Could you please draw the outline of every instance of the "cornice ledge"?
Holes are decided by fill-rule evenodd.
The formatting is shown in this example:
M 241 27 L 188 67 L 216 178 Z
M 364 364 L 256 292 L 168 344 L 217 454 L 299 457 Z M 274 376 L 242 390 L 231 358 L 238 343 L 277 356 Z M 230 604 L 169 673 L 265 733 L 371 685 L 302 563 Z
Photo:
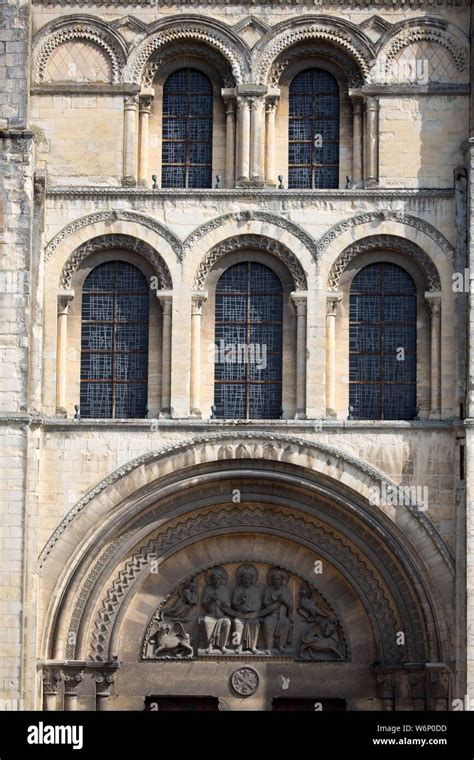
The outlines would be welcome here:
M 139 188 L 109 187 L 97 186 L 61 186 L 50 187 L 46 192 L 46 198 L 120 197 L 127 198 L 173 199 L 179 197 L 194 198 L 208 198 L 213 200 L 220 198 L 270 199 L 275 200 L 279 198 L 296 199 L 326 199 L 353 198 L 376 200 L 380 198 L 454 198 L 454 188 L 406 188 L 395 189 L 387 188 L 365 189 L 305 190 L 229 189 L 198 189 L 150 190 Z

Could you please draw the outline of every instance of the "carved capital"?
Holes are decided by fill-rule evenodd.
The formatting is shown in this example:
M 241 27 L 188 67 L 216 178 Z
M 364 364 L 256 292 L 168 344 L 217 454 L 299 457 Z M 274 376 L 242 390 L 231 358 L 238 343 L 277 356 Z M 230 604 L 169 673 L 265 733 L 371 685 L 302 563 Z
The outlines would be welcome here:
M 442 296 L 440 292 L 429 292 L 425 294 L 425 300 L 430 310 L 432 320 L 433 319 L 439 319 L 441 312 L 441 298 Z
M 291 293 L 291 298 L 295 306 L 297 316 L 300 317 L 306 316 L 307 310 L 307 293 L 303 292 L 298 292 L 294 293 Z
M 82 667 L 81 669 L 71 669 L 63 670 L 63 677 L 65 689 L 65 694 L 68 695 L 73 696 L 77 695 L 77 688 L 82 681 L 84 671 Z
M 62 679 L 62 675 L 61 668 L 49 667 L 42 670 L 43 693 L 47 695 L 57 695 L 58 691 L 59 684 Z
M 74 290 L 59 290 L 57 298 L 57 312 L 59 316 L 67 315 L 69 308 L 70 304 L 74 298 Z
M 143 95 L 139 97 L 139 113 L 141 114 L 145 113 L 146 114 L 150 114 L 151 110 L 152 103 L 154 99 L 154 95 L 150 95 L 146 94 L 148 95 Z
M 326 299 L 326 316 L 335 317 L 337 312 L 337 308 L 338 304 L 342 301 L 342 294 L 335 292 L 333 293 L 327 294 Z
M 124 109 L 125 111 L 130 110 L 136 110 L 137 107 L 139 102 L 139 96 L 136 94 L 131 94 L 133 95 L 128 95 L 124 96 Z
M 204 293 L 192 294 L 191 310 L 192 316 L 202 316 L 202 309 L 208 297 L 207 293 L 202 292 Z
M 165 293 L 157 291 L 156 295 L 162 307 L 163 315 L 167 316 L 171 315 L 172 309 L 172 305 L 173 297 L 171 293 Z

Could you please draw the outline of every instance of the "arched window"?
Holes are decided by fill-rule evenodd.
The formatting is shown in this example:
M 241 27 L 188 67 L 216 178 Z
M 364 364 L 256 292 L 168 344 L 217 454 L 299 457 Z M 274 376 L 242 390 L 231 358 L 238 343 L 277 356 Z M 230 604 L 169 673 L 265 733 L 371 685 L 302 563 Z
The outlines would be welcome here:
M 211 82 L 205 74 L 193 68 L 184 68 L 176 71 L 169 76 L 165 83 L 163 91 L 162 142 L 162 188 L 209 188 L 212 184 L 212 144 L 213 122 L 213 94 Z
M 283 295 L 281 282 L 271 269 L 261 264 L 253 262 L 244 262 L 229 267 L 220 278 L 216 290 L 215 327 L 216 356 L 215 371 L 215 402 L 214 413 L 215 417 L 236 419 L 249 418 L 268 419 L 281 417 L 282 391 L 282 341 Z
M 310 68 L 301 72 L 292 80 L 289 91 L 289 154 L 288 187 L 298 189 L 323 189 L 338 188 L 339 184 L 339 88 L 335 77 L 327 71 L 317 68 Z
M 149 290 L 146 278 L 137 268 L 123 261 L 113 261 L 98 266 L 91 271 L 84 283 L 82 297 L 81 375 L 80 412 L 82 417 L 105 418 L 137 418 L 146 416 L 147 395 L 149 307 Z
M 416 412 L 416 312 L 417 306 L 416 287 L 410 275 L 403 268 L 391 263 L 376 263 L 365 267 L 353 279 L 350 295 L 349 380 L 349 402 L 352 409 L 351 416 L 355 419 L 413 419 Z

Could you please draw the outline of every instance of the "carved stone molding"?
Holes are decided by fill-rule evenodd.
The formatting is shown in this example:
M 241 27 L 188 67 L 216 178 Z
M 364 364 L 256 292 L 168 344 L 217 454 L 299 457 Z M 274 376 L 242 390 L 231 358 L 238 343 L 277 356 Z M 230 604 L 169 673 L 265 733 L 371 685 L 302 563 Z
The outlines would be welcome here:
M 45 261 L 48 261 L 62 242 L 67 238 L 79 230 L 92 225 L 102 222 L 111 222 L 121 220 L 133 222 L 152 230 L 165 239 L 173 249 L 179 261 L 182 256 L 182 248 L 181 243 L 175 235 L 163 225 L 150 217 L 135 212 L 123 210 L 105 210 L 96 212 L 75 220 L 64 227 L 47 245 L 45 249 Z
M 368 75 L 370 67 L 370 61 L 375 57 L 373 45 L 363 32 L 352 25 L 335 17 L 330 18 L 320 16 L 292 19 L 287 28 L 279 32 L 275 31 L 273 39 L 264 38 L 262 46 L 258 43 L 256 47 L 261 49 L 256 52 L 254 65 L 255 79 L 256 83 L 266 83 L 271 69 L 277 57 L 285 50 L 299 43 L 313 40 L 326 42 L 345 51 L 355 62 L 360 71 L 361 77 L 364 78 Z
M 100 482 L 72 507 L 48 540 L 39 557 L 39 567 L 42 568 L 55 545 L 68 526 L 92 500 L 107 488 L 138 468 L 174 454 L 201 446 L 227 444 L 229 457 L 239 457 L 243 445 L 251 447 L 247 455 L 257 460 L 265 456 L 265 451 L 280 451 L 286 447 L 296 447 L 306 456 L 312 452 L 332 456 L 340 462 L 345 463 L 366 474 L 378 484 L 397 489 L 391 481 L 364 461 L 336 447 L 299 437 L 276 433 L 242 432 L 211 433 L 180 441 L 139 456 L 120 467 Z M 441 554 L 452 571 L 453 559 L 447 547 L 432 523 L 418 507 L 415 503 L 408 503 L 404 492 L 400 499 L 420 522 L 436 544 Z
M 307 290 L 307 285 L 306 276 L 296 256 L 285 246 L 276 240 L 257 235 L 241 235 L 229 238 L 211 249 L 204 260 L 200 265 L 194 281 L 194 288 L 200 290 L 204 289 L 206 279 L 211 269 L 218 259 L 229 253 L 243 249 L 256 249 L 266 251 L 276 256 L 283 262 L 290 272 L 293 278 L 296 290 Z
M 454 263 L 454 249 L 444 235 L 440 232 L 431 224 L 421 219 L 402 212 L 397 212 L 382 210 L 377 211 L 368 212 L 354 216 L 335 225 L 328 231 L 324 234 L 317 244 L 318 255 L 322 255 L 333 241 L 348 230 L 358 226 L 372 223 L 375 221 L 391 221 L 414 228 L 422 232 L 431 238 L 441 249 L 447 258 Z
M 427 289 L 431 291 L 441 291 L 441 286 L 438 272 L 429 257 L 415 244 L 403 238 L 392 235 L 376 235 L 364 239 L 353 244 L 346 248 L 332 265 L 328 278 L 328 288 L 337 290 L 342 274 L 350 262 L 360 254 L 380 249 L 382 251 L 386 249 L 393 250 L 409 256 L 411 260 L 415 261 L 423 273 L 427 285 Z
M 33 81 L 39 83 L 43 82 L 48 59 L 53 50 L 60 45 L 66 42 L 78 40 L 85 40 L 99 47 L 107 56 L 111 64 L 113 75 L 112 81 L 118 84 L 121 80 L 121 72 L 125 62 L 125 46 L 120 42 L 117 34 L 99 19 L 86 16 L 81 21 L 75 16 L 69 19 L 62 17 L 59 29 L 54 29 L 54 24 L 41 30 L 36 46 L 33 59 Z
M 192 20 L 183 21 L 174 19 L 171 28 L 165 28 L 150 35 L 131 51 L 127 64 L 124 70 L 124 81 L 140 83 L 145 66 L 156 53 L 166 46 L 190 42 L 195 42 L 207 45 L 221 53 L 228 62 L 237 85 L 245 81 L 247 68 L 245 64 L 246 58 L 245 43 L 236 44 L 230 37 L 230 30 L 221 25 L 211 25 L 210 19 L 200 21 Z
M 444 47 L 450 54 L 458 71 L 462 72 L 466 70 L 468 53 L 448 30 L 434 26 L 430 26 L 427 20 L 424 25 L 419 25 L 419 20 L 416 22 L 414 20 L 405 28 L 394 30 L 389 34 L 389 38 L 383 45 L 379 52 L 379 56 L 386 60 L 388 66 L 404 48 L 413 43 L 423 41 L 436 43 Z
M 183 243 L 183 248 L 184 254 L 188 253 L 197 242 L 211 231 L 220 227 L 229 222 L 263 221 L 272 224 L 289 232 L 300 240 L 303 245 L 309 250 L 313 258 L 317 259 L 317 248 L 316 243 L 312 237 L 296 224 L 283 217 L 268 212 L 252 211 L 241 211 L 227 214 L 216 218 L 202 225 L 189 235 Z
M 231 678 L 231 683 L 232 687 L 237 694 L 244 697 L 253 695 L 257 691 L 260 680 L 258 673 L 254 668 L 244 667 L 233 672 Z
M 203 59 L 211 65 L 215 71 L 217 76 L 222 77 L 222 86 L 226 88 L 232 88 L 236 86 L 235 78 L 228 60 L 218 51 L 204 44 L 180 42 L 178 44 L 167 47 L 162 51 L 160 49 L 145 66 L 143 70 L 142 79 L 142 85 L 148 87 L 152 86 L 157 72 L 166 62 L 173 59 L 184 55 L 195 56 Z
M 244 524 L 248 528 L 268 530 L 270 525 L 273 532 L 277 531 L 314 545 L 316 552 L 322 552 L 332 558 L 354 585 L 362 589 L 382 632 L 381 655 L 386 662 L 399 663 L 404 657 L 404 648 L 396 645 L 396 633 L 399 622 L 396 612 L 388 598 L 378 576 L 345 540 L 331 532 L 327 526 L 318 525 L 311 521 L 273 509 L 253 509 L 246 507 L 241 509 L 221 509 L 181 521 L 151 541 L 127 561 L 115 578 L 105 597 L 97 616 L 91 642 L 91 659 L 97 661 L 108 660 L 108 643 L 112 629 L 124 599 L 135 583 L 148 569 L 154 559 L 191 538 L 198 540 L 201 535 L 209 535 L 210 531 L 225 533 Z M 72 633 L 77 633 L 70 624 L 68 640 L 73 640 Z M 68 647 L 67 656 L 73 656 L 73 647 Z M 80 618 L 75 610 L 72 618 L 76 621 Z M 424 649 L 422 640 L 417 643 Z
M 331 605 L 314 586 L 280 564 L 276 566 L 266 563 L 241 560 L 203 569 L 186 580 L 164 598 L 150 619 L 143 638 L 141 655 L 143 659 L 192 659 L 198 657 L 228 655 L 246 657 L 283 655 L 303 661 L 340 660 L 348 659 L 348 647 L 342 624 Z M 277 632 L 277 622 L 282 630 Z
M 95 253 L 109 249 L 123 249 L 130 252 L 138 253 L 150 262 L 157 276 L 160 288 L 164 290 L 172 290 L 172 279 L 168 268 L 164 260 L 152 246 L 143 241 L 128 235 L 115 234 L 97 236 L 77 248 L 64 265 L 60 279 L 60 287 L 66 289 L 70 288 L 72 278 L 82 261 Z
M 324 42 L 313 41 L 309 43 L 303 43 L 293 46 L 289 51 L 285 51 L 276 59 L 271 68 L 269 75 L 269 85 L 275 87 L 279 85 L 281 77 L 287 67 L 295 61 L 316 56 L 320 56 L 330 61 L 334 61 L 346 75 L 349 87 L 360 87 L 363 83 L 363 79 L 359 68 L 349 54 L 338 48 Z

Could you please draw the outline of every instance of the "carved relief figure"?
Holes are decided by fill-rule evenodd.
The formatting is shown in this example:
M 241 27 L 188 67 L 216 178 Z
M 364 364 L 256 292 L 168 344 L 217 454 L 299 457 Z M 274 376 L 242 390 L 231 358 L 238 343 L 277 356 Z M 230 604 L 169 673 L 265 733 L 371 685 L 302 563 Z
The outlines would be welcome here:
M 268 585 L 264 593 L 262 615 L 264 619 L 263 623 L 265 640 L 266 653 L 270 655 L 275 647 L 282 653 L 288 653 L 288 643 L 291 626 L 291 611 L 293 603 L 292 596 L 287 586 L 288 577 L 285 571 L 278 568 L 272 568 L 267 575 Z
M 234 620 L 236 653 L 240 654 L 244 650 L 248 650 L 254 654 L 257 653 L 257 643 L 260 629 L 259 612 L 261 608 L 261 594 L 256 585 L 258 578 L 258 571 L 251 565 L 246 564 L 239 567 L 236 571 L 236 578 L 238 585 L 233 592 L 232 605 L 236 615 Z
M 165 607 L 162 611 L 162 618 L 168 620 L 184 622 L 188 621 L 192 609 L 198 602 L 197 588 L 195 580 L 191 580 L 188 584 L 183 585 L 178 592 L 176 601 L 167 608 Z
M 299 654 L 300 658 L 305 660 L 320 659 L 318 654 L 330 653 L 335 654 L 339 659 L 343 659 L 345 655 L 341 650 L 341 646 L 338 628 L 338 624 L 336 620 L 327 617 L 324 620 L 314 623 L 306 634 L 303 636 Z
M 206 641 L 206 653 L 210 653 L 216 648 L 223 653 L 228 653 L 227 645 L 231 627 L 231 605 L 230 594 L 227 584 L 227 572 L 221 567 L 211 569 L 206 578 L 207 582 L 201 601 L 205 612 L 203 623 Z
M 167 652 L 170 657 L 183 658 L 192 658 L 195 654 L 190 642 L 190 636 L 185 631 L 182 623 L 165 620 L 159 623 L 155 636 L 156 646 L 154 652 L 155 657 L 163 656 Z

